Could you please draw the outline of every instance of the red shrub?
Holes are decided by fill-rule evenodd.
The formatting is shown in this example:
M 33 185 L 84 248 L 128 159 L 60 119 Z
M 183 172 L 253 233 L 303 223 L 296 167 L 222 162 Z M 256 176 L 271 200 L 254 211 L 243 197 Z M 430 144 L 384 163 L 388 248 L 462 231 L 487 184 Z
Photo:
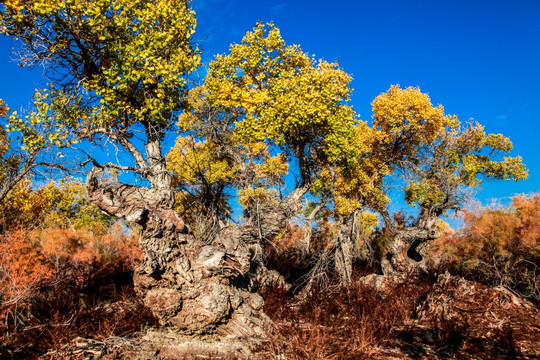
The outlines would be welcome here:
M 515 290 L 536 301 L 540 301 L 540 195 L 536 194 L 528 197 L 522 195 L 514 197 L 512 204 L 508 208 L 486 209 L 477 209 L 473 211 L 464 212 L 465 227 L 454 235 L 444 237 L 436 241 L 433 246 L 436 252 L 447 257 L 453 270 L 469 278 L 494 286 L 502 285 Z
M 78 336 L 103 338 L 113 335 L 122 335 L 139 330 L 144 323 L 157 324 L 151 313 L 136 297 L 133 286 L 132 273 L 142 256 L 137 244 L 137 237 L 129 234 L 123 228 L 113 227 L 106 235 L 98 236 L 86 230 L 49 229 L 31 232 L 23 230 L 14 231 L 0 236 L 0 253 L 2 257 L 0 268 L 0 357 L 32 357 L 48 349 L 62 344 Z

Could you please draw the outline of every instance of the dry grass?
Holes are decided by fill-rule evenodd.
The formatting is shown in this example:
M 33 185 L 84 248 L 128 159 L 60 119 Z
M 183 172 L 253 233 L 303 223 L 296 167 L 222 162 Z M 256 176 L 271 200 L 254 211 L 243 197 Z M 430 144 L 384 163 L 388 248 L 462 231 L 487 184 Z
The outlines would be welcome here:
M 412 323 L 418 303 L 425 295 L 429 288 L 429 282 L 418 279 L 406 284 L 397 284 L 386 291 L 379 291 L 361 281 L 355 281 L 349 286 L 329 286 L 322 288 L 315 286 L 309 296 L 304 296 L 301 301 L 298 297 L 294 298 L 279 289 L 266 294 L 265 305 L 267 313 L 271 314 L 277 326 L 275 333 L 269 333 L 270 340 L 266 350 L 273 359 L 342 359 L 346 360 L 363 359 L 373 356 L 392 338 L 396 335 L 396 330 Z

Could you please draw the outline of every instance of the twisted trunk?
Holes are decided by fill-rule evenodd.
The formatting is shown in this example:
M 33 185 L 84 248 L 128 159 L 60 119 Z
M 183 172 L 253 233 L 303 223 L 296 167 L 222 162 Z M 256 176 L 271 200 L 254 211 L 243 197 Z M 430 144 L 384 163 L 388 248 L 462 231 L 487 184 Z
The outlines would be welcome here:
M 422 208 L 415 225 L 399 228 L 386 211 L 382 213 L 385 225 L 392 235 L 392 240 L 387 252 L 381 262 L 381 268 L 384 275 L 402 274 L 417 270 L 422 265 L 426 249 L 429 241 L 436 239 L 440 236 L 440 232 L 434 226 L 437 216 L 431 216 L 429 212 Z
M 179 331 L 187 333 L 205 333 L 216 332 L 222 335 L 262 335 L 265 327 L 271 323 L 263 310 L 263 298 L 254 291 L 277 284 L 286 286 L 282 277 L 276 272 L 267 270 L 263 263 L 261 239 L 271 239 L 279 232 L 283 225 L 301 206 L 301 199 L 307 189 L 298 189 L 285 201 L 271 211 L 266 211 L 259 219 L 251 218 L 242 226 L 225 228 L 209 245 L 194 237 L 191 231 L 172 209 L 175 198 L 170 186 L 170 175 L 157 164 L 153 173 L 148 176 L 152 187 L 146 188 L 121 183 L 101 184 L 97 177 L 98 171 L 94 169 L 87 176 L 87 187 L 89 200 L 111 215 L 139 224 L 142 228 L 140 244 L 144 252 L 144 261 L 135 271 L 134 280 L 137 292 L 143 297 L 145 303 L 164 325 L 171 325 Z
M 237 227 L 228 227 L 222 230 L 215 239 L 216 242 L 226 244 L 238 243 L 246 246 L 251 255 L 251 268 L 249 274 L 243 277 L 243 280 L 251 290 L 261 292 L 268 288 L 277 287 L 289 289 L 290 285 L 286 283 L 284 277 L 276 271 L 267 269 L 264 264 L 263 249 L 265 242 L 271 242 L 283 228 L 284 224 L 297 214 L 302 205 L 302 198 L 308 190 L 309 186 L 305 185 L 296 189 L 284 200 L 272 206 L 267 206 L 260 209 L 251 209 L 255 211 L 247 211 L 247 217 L 245 222 L 241 225 Z
M 190 230 L 171 208 L 171 198 L 166 186 L 143 188 L 121 183 L 111 184 L 101 184 L 96 177 L 97 173 L 94 169 L 87 177 L 87 187 L 89 199 L 107 213 L 139 224 L 142 228 L 140 243 L 145 255 L 144 262 L 136 270 L 134 278 L 137 291 L 164 325 L 171 325 L 179 331 L 187 333 L 203 333 L 216 332 L 223 335 L 251 335 L 262 334 L 264 328 L 270 321 L 263 311 L 263 299 L 257 294 L 252 292 L 249 279 L 253 274 L 253 262 L 257 263 L 257 267 L 262 267 L 250 251 L 249 247 L 240 241 L 240 237 L 226 237 L 209 245 L 195 238 Z
M 381 262 L 382 271 L 384 275 L 389 275 L 407 273 L 419 268 L 422 262 L 424 255 L 424 251 L 428 241 L 436 238 L 431 236 L 428 231 L 414 227 L 405 229 L 398 230 L 394 235 L 387 252 Z

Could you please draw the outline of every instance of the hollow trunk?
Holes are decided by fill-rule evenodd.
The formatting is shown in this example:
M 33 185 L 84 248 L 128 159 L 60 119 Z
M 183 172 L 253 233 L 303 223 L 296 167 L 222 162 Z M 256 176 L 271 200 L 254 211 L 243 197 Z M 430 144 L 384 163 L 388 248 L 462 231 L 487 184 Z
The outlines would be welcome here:
M 437 238 L 439 233 L 434 230 L 428 230 L 415 227 L 409 227 L 396 230 L 388 250 L 381 262 L 382 271 L 384 275 L 389 275 L 402 274 L 421 269 L 424 264 L 424 257 L 429 241 Z
M 441 235 L 435 224 L 438 218 L 444 211 L 440 208 L 421 207 L 418 217 L 413 225 L 400 227 L 390 215 L 387 209 L 382 209 L 381 213 L 386 229 L 391 233 L 392 239 L 387 252 L 381 261 L 381 268 L 384 275 L 397 275 L 417 271 L 423 268 L 425 264 L 424 257 L 429 241 L 436 239 Z

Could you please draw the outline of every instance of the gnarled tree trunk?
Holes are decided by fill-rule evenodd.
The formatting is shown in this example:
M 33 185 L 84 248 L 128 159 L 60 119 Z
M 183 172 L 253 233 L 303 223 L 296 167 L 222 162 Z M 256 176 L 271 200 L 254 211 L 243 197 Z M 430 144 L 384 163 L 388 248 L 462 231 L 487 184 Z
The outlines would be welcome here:
M 420 212 L 415 223 L 410 226 L 399 225 L 390 215 L 387 209 L 381 209 L 380 213 L 383 219 L 385 227 L 392 237 L 390 245 L 386 253 L 381 261 L 381 269 L 384 275 L 393 275 L 404 274 L 419 269 L 423 263 L 424 253 L 426 249 L 428 241 L 436 239 L 440 236 L 440 232 L 436 229 L 435 224 L 439 214 L 432 214 L 428 209 L 421 207 Z
M 424 227 L 416 226 L 412 226 L 393 230 L 393 237 L 391 243 L 387 252 L 381 261 L 381 267 L 384 275 L 390 275 L 407 273 L 419 269 L 423 264 L 426 249 L 430 240 L 437 239 L 440 235 L 439 231 L 434 228 L 431 224 Z
M 262 335 L 265 327 L 271 323 L 263 310 L 263 299 L 256 291 L 266 286 L 272 286 L 277 282 L 285 283 L 278 273 L 266 270 L 263 262 L 260 238 L 270 238 L 276 235 L 285 221 L 297 210 L 305 190 L 292 193 L 288 201 L 267 212 L 259 220 L 252 219 L 241 226 L 226 228 L 210 243 L 205 243 L 194 237 L 191 231 L 173 210 L 167 191 L 155 187 L 145 188 L 120 183 L 110 184 L 101 184 L 96 177 L 96 171 L 91 171 L 87 178 L 87 188 L 89 199 L 107 213 L 139 224 L 142 228 L 140 243 L 145 255 L 143 264 L 137 268 L 134 277 L 136 289 L 162 324 L 169 325 L 182 332 L 198 334 L 215 332 L 222 335 Z

